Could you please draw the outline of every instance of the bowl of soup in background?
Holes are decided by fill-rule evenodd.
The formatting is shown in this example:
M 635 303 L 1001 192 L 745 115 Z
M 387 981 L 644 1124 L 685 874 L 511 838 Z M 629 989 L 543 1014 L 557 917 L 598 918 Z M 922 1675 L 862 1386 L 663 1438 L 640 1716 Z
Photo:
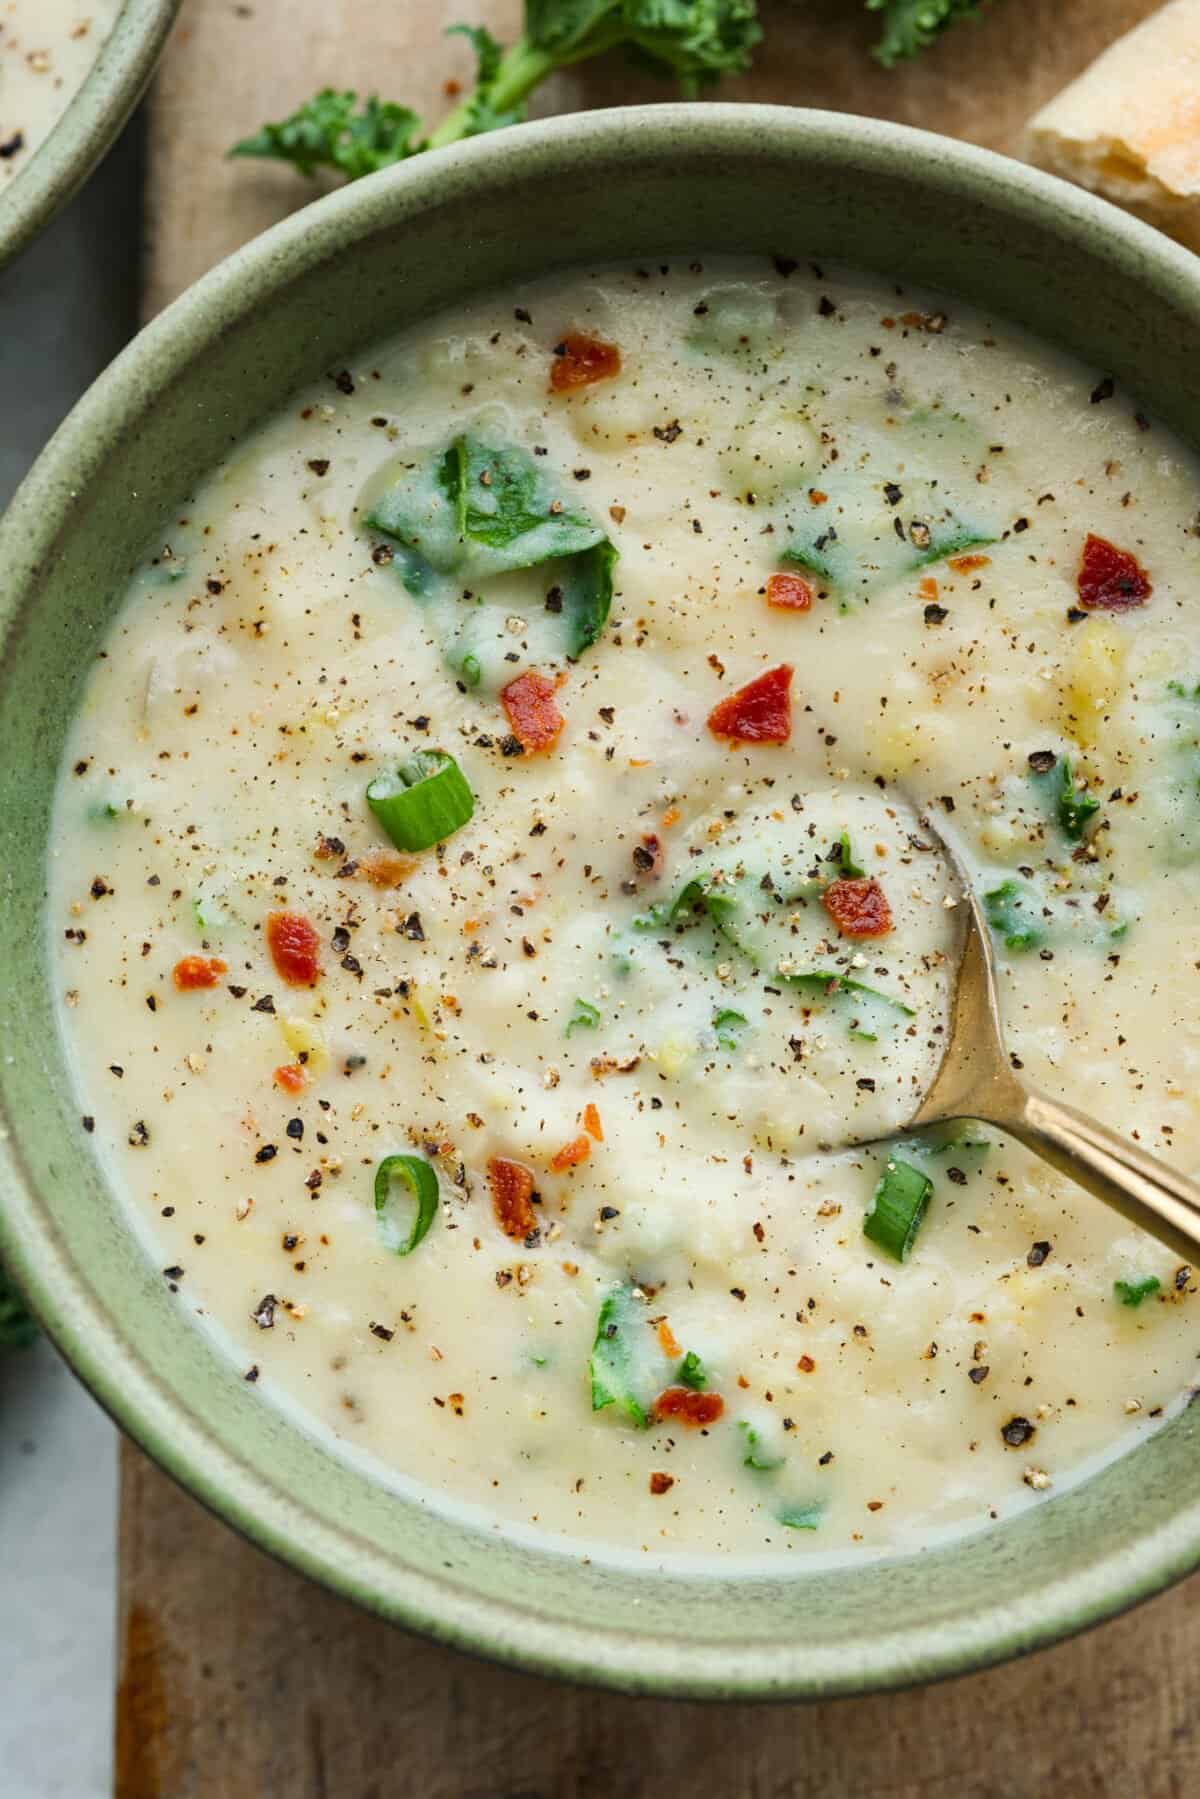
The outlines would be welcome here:
M 0 267 L 36 236 L 85 181 L 113 143 L 149 81 L 181 0 L 103 0 L 89 15 L 58 0 L 37 7 L 32 0 L 18 0 L 14 11 L 0 6 L 0 155 Z
M 0 783 L 7 834 L 0 933 L 7 1049 L 1 1067 L 0 1247 L 67 1360 L 122 1426 L 190 1490 L 237 1528 L 299 1569 L 396 1622 L 524 1667 L 631 1690 L 706 1697 L 802 1697 L 860 1691 L 960 1673 L 1051 1642 L 1158 1590 L 1200 1562 L 1200 1508 L 1192 1496 L 1200 1454 L 1195 1408 L 1089 1479 L 980 1535 L 862 1566 L 645 1565 L 484 1528 L 431 1496 L 388 1489 L 261 1400 L 211 1338 L 183 1324 L 176 1300 L 130 1228 L 80 1124 L 50 987 L 44 873 L 58 763 L 88 667 L 132 573 L 171 508 L 248 432 L 306 382 L 434 310 L 544 270 L 692 253 L 838 259 L 990 308 L 1113 375 L 1186 438 L 1200 387 L 1189 352 L 1200 317 L 1200 276 L 1190 255 L 1088 195 L 990 153 L 880 122 L 767 107 L 663 106 L 559 119 L 423 158 L 319 201 L 222 264 L 145 331 L 86 396 L 50 443 L 0 526 L 4 645 L 0 684 Z

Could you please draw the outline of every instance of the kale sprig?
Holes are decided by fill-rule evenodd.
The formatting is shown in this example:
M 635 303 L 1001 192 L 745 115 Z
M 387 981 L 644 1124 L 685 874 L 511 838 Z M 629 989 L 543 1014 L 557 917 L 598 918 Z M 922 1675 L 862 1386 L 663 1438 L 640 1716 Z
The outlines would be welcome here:
M 892 67 L 897 61 L 915 56 L 958 20 L 978 15 L 988 0 L 866 0 L 868 10 L 882 14 L 882 35 L 873 52 L 885 67 Z
M 474 89 L 428 135 L 413 109 L 372 96 L 360 101 L 356 92 L 325 88 L 283 121 L 268 124 L 233 147 L 231 155 L 281 160 L 309 178 L 327 167 L 352 181 L 425 151 L 524 120 L 528 95 L 556 70 L 621 47 L 665 76 L 674 76 L 684 97 L 692 98 L 724 76 L 747 71 L 763 34 L 757 15 L 757 0 L 525 0 L 523 34 L 506 51 L 484 27 L 458 25 L 450 29 L 467 37 L 477 55 Z M 987 0 L 864 0 L 869 9 L 882 14 L 883 34 L 874 52 L 886 66 L 917 53 L 957 19 L 977 12 Z

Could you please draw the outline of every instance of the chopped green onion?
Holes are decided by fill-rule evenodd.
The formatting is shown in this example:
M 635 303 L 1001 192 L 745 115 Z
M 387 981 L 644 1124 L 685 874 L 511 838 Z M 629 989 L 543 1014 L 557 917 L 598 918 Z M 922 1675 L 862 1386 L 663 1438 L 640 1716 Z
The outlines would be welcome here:
M 1114 1294 L 1123 1306 L 1138 1308 L 1144 1300 L 1160 1290 L 1162 1284 L 1157 1277 L 1147 1276 L 1132 1280 L 1119 1279 L 1113 1283 Z
M 633 1296 L 633 1287 L 627 1283 L 610 1292 L 601 1306 L 589 1366 L 593 1412 L 615 1404 L 634 1424 L 646 1429 L 650 1422 L 647 1410 L 633 1389 L 639 1359 L 635 1333 L 645 1324 L 644 1308 Z
M 367 788 L 367 800 L 372 810 L 397 849 L 415 853 L 447 839 L 471 819 L 474 812 L 474 798 L 470 786 L 453 758 L 441 750 L 419 751 L 394 774 L 378 775 Z
M 195 895 L 192 901 L 193 916 L 197 928 L 202 934 L 219 929 L 229 922 L 227 915 L 217 899 L 203 895 Z
M 725 1008 L 716 1012 L 712 1021 L 713 1028 L 716 1032 L 719 1047 L 728 1052 L 734 1052 L 739 1046 L 736 1032 L 747 1026 L 748 1020 L 744 1015 L 732 1009 Z
M 695 1391 L 704 1391 L 708 1384 L 708 1375 L 703 1360 L 693 1351 L 688 1351 L 676 1370 L 676 1380 L 681 1384 Z
M 786 1527 L 804 1530 L 814 1530 L 818 1528 L 824 1509 L 823 1504 L 818 1501 L 809 1503 L 796 1503 L 785 1506 L 778 1514 L 778 1521 Z
M 839 863 L 841 877 L 849 879 L 861 879 L 865 877 L 865 869 L 855 863 L 852 851 L 848 831 L 843 831 L 840 836 L 837 848 L 837 859 Z
M 764 1446 L 760 1432 L 752 1425 L 743 1419 L 738 1425 L 745 1438 L 746 1444 L 746 1453 L 743 1459 L 743 1465 L 759 1472 L 771 1472 L 781 1467 L 786 1459 L 782 1454 L 774 1453 Z
M 121 816 L 122 809 L 111 801 L 95 802 L 88 807 L 87 815 L 90 820 L 96 822 L 109 822 Z
M 889 1157 L 883 1176 L 876 1187 L 872 1207 L 864 1219 L 864 1234 L 901 1262 L 906 1262 L 925 1214 L 934 1186 L 924 1173 L 908 1164 Z
M 462 657 L 459 667 L 460 676 L 465 686 L 472 689 L 480 685 L 482 677 L 482 667 L 479 659 L 474 653 L 468 653 Z
M 569 1039 L 577 1029 L 596 1029 L 601 1021 L 602 1014 L 596 1006 L 581 998 L 576 998 L 574 1011 L 565 1028 L 565 1034 Z
M 437 1178 L 431 1165 L 421 1157 L 396 1153 L 384 1159 L 376 1169 L 374 1180 L 374 1199 L 378 1231 L 386 1247 L 398 1255 L 405 1256 L 412 1252 L 427 1234 L 438 1208 L 439 1195 Z M 415 1204 L 415 1211 L 406 1236 L 389 1210 L 396 1182 L 405 1185 Z

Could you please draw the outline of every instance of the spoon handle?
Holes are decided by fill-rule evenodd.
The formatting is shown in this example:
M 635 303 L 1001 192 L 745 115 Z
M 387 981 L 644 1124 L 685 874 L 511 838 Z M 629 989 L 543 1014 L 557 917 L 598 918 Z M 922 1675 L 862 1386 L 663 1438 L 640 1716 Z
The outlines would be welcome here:
M 1022 1089 L 1008 1116 L 991 1121 L 1017 1137 L 1047 1161 L 1120 1212 L 1130 1222 L 1152 1234 L 1188 1262 L 1200 1264 L 1200 1184 L 1085 1115 L 1034 1090 Z

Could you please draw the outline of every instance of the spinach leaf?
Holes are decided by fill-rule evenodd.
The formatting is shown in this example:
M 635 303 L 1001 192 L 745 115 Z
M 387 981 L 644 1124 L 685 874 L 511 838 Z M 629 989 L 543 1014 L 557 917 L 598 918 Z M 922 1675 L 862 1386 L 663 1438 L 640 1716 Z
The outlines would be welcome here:
M 818 1528 L 825 1508 L 821 1501 L 812 1502 L 796 1502 L 785 1505 L 778 1514 L 778 1521 L 785 1526 L 793 1529 L 814 1530 Z
M 989 926 L 1002 940 L 1007 948 L 1022 952 L 1038 947 L 1044 942 L 1045 933 L 1038 916 L 1040 909 L 1036 895 L 1025 883 L 1009 878 L 983 896 L 985 913 Z
M 640 1395 L 638 1332 L 646 1329 L 645 1307 L 633 1296 L 633 1285 L 626 1283 L 610 1291 L 601 1307 L 589 1365 L 592 1411 L 600 1411 L 614 1404 L 630 1421 L 642 1428 L 650 1426 L 649 1405 Z
M 1032 772 L 1030 777 L 1036 790 L 1040 793 L 1060 828 L 1070 841 L 1079 843 L 1085 835 L 1090 822 L 1101 809 L 1100 801 L 1089 794 L 1086 787 L 1076 783 L 1069 758 L 1063 754 L 1049 762 L 1049 752 L 1035 752 L 1029 759 Z
M 443 452 L 409 465 L 375 501 L 363 520 L 367 528 L 392 539 L 394 563 L 408 591 L 420 599 L 448 602 L 487 579 L 560 560 L 563 571 L 552 593 L 562 619 L 565 655 L 575 659 L 599 639 L 610 613 L 617 551 L 598 523 L 559 489 L 553 477 L 523 447 L 496 445 L 470 433 L 457 436 Z M 447 644 L 447 656 L 467 686 L 479 685 L 483 671 L 475 645 Z
M 1112 1284 L 1115 1297 L 1126 1307 L 1138 1308 L 1146 1298 L 1150 1297 L 1161 1289 L 1161 1283 L 1157 1277 L 1148 1276 L 1129 1280 L 1119 1279 Z

